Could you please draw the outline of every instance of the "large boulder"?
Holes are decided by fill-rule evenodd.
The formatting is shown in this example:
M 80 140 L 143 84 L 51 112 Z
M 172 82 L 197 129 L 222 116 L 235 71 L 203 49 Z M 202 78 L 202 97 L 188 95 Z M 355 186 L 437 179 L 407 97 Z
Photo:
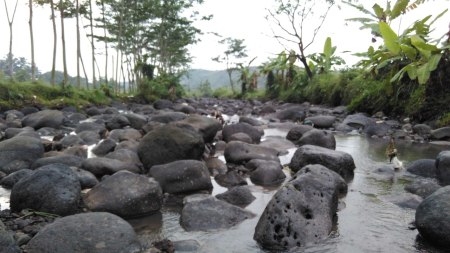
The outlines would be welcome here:
M 22 136 L 17 136 L 10 139 L 0 142 L 0 168 L 8 167 L 9 164 L 19 161 L 22 161 L 29 166 L 36 160 L 42 157 L 44 153 L 44 146 L 40 140 L 32 137 Z
M 405 191 L 406 191 L 419 196 L 423 198 L 427 197 L 433 193 L 441 187 L 438 183 L 433 180 L 427 179 L 418 179 L 413 182 L 405 186 Z
M 119 129 L 123 128 L 130 125 L 128 118 L 123 115 L 118 114 L 120 115 L 115 115 L 111 118 L 107 120 L 106 119 L 105 125 L 108 130 Z
M 230 228 L 248 219 L 255 217 L 254 214 L 246 210 L 213 197 L 207 196 L 203 197 L 196 196 L 192 197 L 187 197 L 187 199 L 181 214 L 180 222 L 183 228 L 187 231 L 205 231 Z
M 81 187 L 78 178 L 68 166 L 60 164 L 55 164 L 42 167 L 17 182 L 12 189 L 10 201 L 11 210 L 17 212 L 27 208 L 60 215 L 65 215 L 74 213 L 78 210 L 78 206 L 81 195 Z
M 205 143 L 207 143 L 212 142 L 217 132 L 221 130 L 222 126 L 218 120 L 198 115 L 191 115 L 185 119 L 176 123 L 181 125 L 185 124 L 191 126 L 198 132 L 202 135 L 203 138 Z
M 149 175 L 159 182 L 164 192 L 173 194 L 186 193 L 204 190 L 210 190 L 213 188 L 209 172 L 204 162 L 193 160 L 181 160 L 166 164 L 153 166 L 149 171 Z
M 158 110 L 165 109 L 169 109 L 173 107 L 174 105 L 172 101 L 164 99 L 158 99 L 160 100 L 156 100 L 153 104 L 153 107 Z
M 373 124 L 377 121 L 373 118 L 371 118 L 361 113 L 356 114 L 348 115 L 340 125 L 338 125 L 337 130 L 342 131 L 346 131 L 344 132 L 355 130 L 362 130 L 367 126 L 371 124 Z
M 228 163 L 239 164 L 243 164 L 253 159 L 274 160 L 279 162 L 278 155 L 278 151 L 274 149 L 257 145 L 236 141 L 232 141 L 227 144 L 224 153 L 225 158 Z
M 437 170 L 436 171 L 437 177 L 441 185 L 445 186 L 450 184 L 450 151 L 442 151 L 437 156 L 435 165 Z
M 30 114 L 26 116 L 22 119 L 22 125 L 25 126 L 29 126 L 35 128 L 33 129 L 38 129 L 44 127 L 59 128 L 63 125 L 65 117 L 63 113 L 63 112 L 55 110 L 44 110 L 34 113 Z
M 88 192 L 84 198 L 84 202 L 89 209 L 93 211 L 103 211 L 113 213 L 122 217 L 132 217 L 145 215 L 160 210 L 162 205 L 163 197 L 161 188 L 158 182 L 151 178 L 125 171 L 120 171 L 108 177 L 99 183 Z
M 111 175 L 119 171 L 126 170 L 135 173 L 140 173 L 141 171 L 137 165 L 133 163 L 129 163 L 121 161 L 115 159 L 111 159 L 102 157 L 92 157 L 94 158 L 89 158 L 83 161 L 81 168 L 90 172 L 99 177 L 106 175 Z
M 97 133 L 101 136 L 103 137 L 107 131 L 107 130 L 104 124 L 92 122 L 84 122 L 80 124 L 79 124 L 75 130 L 75 133 L 80 133 L 84 131 L 93 131 Z
M 10 189 L 21 179 L 31 174 L 32 174 L 33 171 L 28 169 L 22 169 L 8 175 L 0 180 L 0 185 L 5 188 L 8 189 Z
M 128 119 L 129 122 L 131 127 L 135 129 L 142 129 L 142 128 L 146 123 L 147 125 L 148 120 L 145 116 L 138 114 L 132 113 L 128 113 L 123 115 Z
M 167 123 L 179 121 L 184 120 L 187 116 L 186 114 L 179 112 L 165 112 L 151 117 L 151 121 L 154 122 Z
M 138 154 L 144 166 L 147 170 L 156 165 L 168 163 L 179 160 L 183 160 L 192 159 L 197 160 L 202 157 L 205 147 L 204 141 L 201 135 L 194 131 L 173 126 L 165 126 L 154 130 L 145 135 L 138 146 Z
M 373 136 L 380 137 L 380 138 L 387 135 L 391 130 L 391 126 L 385 122 L 374 122 L 366 125 L 364 129 L 364 133 L 368 136 L 371 137 Z
M 246 185 L 248 184 L 245 178 L 235 170 L 230 170 L 223 174 L 219 174 L 214 177 L 215 180 L 220 186 L 229 188 L 232 187 L 242 185 Z
M 135 129 L 131 128 L 128 128 L 124 129 L 115 129 L 110 132 L 108 137 L 111 139 L 115 140 L 118 142 L 130 140 L 135 140 L 133 141 L 139 140 L 143 137 L 142 136 L 141 132 Z
M 270 161 L 255 159 L 249 162 L 254 166 L 254 170 L 250 174 L 250 179 L 255 185 L 270 186 L 279 185 L 283 183 L 286 177 L 282 169 L 283 169 L 282 165 L 277 161 Z
M 346 180 L 352 178 L 354 174 L 355 165 L 352 156 L 347 153 L 340 151 L 333 150 L 321 147 L 310 145 L 304 145 L 297 149 L 292 158 L 289 166 L 292 171 L 296 172 L 305 166 L 309 164 L 320 164 L 336 172 L 340 175 Z
M 446 186 L 436 191 L 421 202 L 421 203 L 416 210 L 415 219 L 416 226 L 421 236 L 433 244 L 443 247 L 447 249 L 450 248 L 450 186 Z
M 331 132 L 324 130 L 313 129 L 309 131 L 308 131 L 302 135 L 302 137 L 297 141 L 295 143 L 301 146 L 306 145 L 313 145 L 331 149 L 335 150 L 336 146 L 336 141 L 334 136 Z
M 291 248 L 303 246 L 309 243 L 315 243 L 328 237 L 333 228 L 333 223 L 337 211 L 339 191 L 343 191 L 344 180 L 337 174 L 320 165 L 308 165 L 301 170 L 272 197 L 262 214 L 255 229 L 254 239 L 265 249 L 277 251 L 287 250 Z
M 336 117 L 335 116 L 327 115 L 316 115 L 318 116 L 314 116 L 305 118 L 305 121 L 309 121 L 313 123 L 314 127 L 323 129 L 327 129 L 333 127 L 334 122 L 336 121 Z
M 450 125 L 449 127 L 445 127 L 437 129 L 431 131 L 431 137 L 432 139 L 443 140 L 450 139 Z
M 81 165 L 84 160 L 84 158 L 78 156 L 72 155 L 58 155 L 60 156 L 45 157 L 37 159 L 31 166 L 31 169 L 36 169 L 43 166 L 57 163 L 64 164 L 68 166 L 79 167 L 81 167 Z
M 259 143 L 261 138 L 264 134 L 265 133 L 261 130 L 247 123 L 239 123 L 235 124 L 227 125 L 223 128 L 222 132 L 223 138 L 225 142 L 230 142 L 233 135 L 237 133 L 244 133 L 251 137 L 253 143 Z
M 14 238 L 14 233 L 5 229 L 4 225 L 0 220 L 0 251 L 3 253 L 20 253 L 22 252 L 18 245 L 17 244 L 15 239 Z
M 105 139 L 99 143 L 92 149 L 92 153 L 93 153 L 97 156 L 104 156 L 110 152 L 113 151 L 117 144 L 115 140 L 108 138 L 109 139 Z
M 291 128 L 287 134 L 286 139 L 287 139 L 294 142 L 299 140 L 305 133 L 315 128 L 311 127 L 313 126 L 305 125 L 298 125 L 292 128 Z
M 303 106 L 292 106 L 292 107 L 279 111 L 276 114 L 276 118 L 277 118 L 281 121 L 286 121 L 286 120 L 295 122 L 299 121 L 300 122 L 304 120 L 306 116 L 305 111 L 306 108 Z
M 227 202 L 231 204 L 239 206 L 244 207 L 248 205 L 254 201 L 256 199 L 251 192 L 247 186 L 236 186 L 223 193 L 215 195 L 216 198 Z
M 414 133 L 426 138 L 428 138 L 430 135 L 432 130 L 431 127 L 425 124 L 417 124 L 413 126 L 413 131 Z
M 136 253 L 141 252 L 141 247 L 135 232 L 129 223 L 114 214 L 103 212 L 92 212 L 73 215 L 61 218 L 46 226 L 34 237 L 30 241 L 26 247 L 27 252 L 32 253 L 75 253 L 79 252 L 100 253 L 109 253 L 113 252 L 128 253 Z
M 414 161 L 406 167 L 406 171 L 413 174 L 418 175 L 423 177 L 436 178 L 436 169 L 435 165 L 436 161 L 435 159 L 421 159 Z

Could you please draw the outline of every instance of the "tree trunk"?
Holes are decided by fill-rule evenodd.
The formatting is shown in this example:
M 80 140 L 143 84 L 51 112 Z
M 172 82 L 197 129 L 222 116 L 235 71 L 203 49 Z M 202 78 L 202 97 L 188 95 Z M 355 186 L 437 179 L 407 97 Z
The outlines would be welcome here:
M 105 7 L 104 0 L 101 1 L 102 9 L 102 18 L 104 35 L 105 51 L 105 80 L 107 87 L 109 82 L 108 77 L 108 50 L 107 33 L 105 15 L 105 11 L 106 11 Z
M 313 74 L 307 62 L 307 61 L 306 57 L 302 56 L 298 56 L 298 58 L 302 63 L 309 79 L 312 79 L 313 75 Z
M 95 47 L 94 42 L 93 23 L 93 15 L 92 4 L 92 0 L 89 0 L 90 9 L 89 16 L 90 22 L 91 40 L 92 59 L 92 65 L 93 77 L 93 81 L 92 79 L 94 90 L 96 87 L 96 80 L 95 61 Z
M 8 8 L 6 2 L 6 0 L 4 0 L 5 9 L 7 16 L 9 27 L 10 35 L 9 50 L 8 57 L 9 69 L 9 73 L 8 73 L 11 79 L 13 79 L 13 57 L 12 50 L 13 32 L 12 25 L 13 25 L 15 14 L 17 9 L 18 1 L 19 0 L 16 0 L 16 2 L 12 18 L 10 18 Z
M 52 86 L 55 86 L 55 77 L 56 59 L 57 41 L 57 36 L 56 23 L 54 9 L 54 4 L 53 0 L 50 0 L 51 16 L 53 28 L 53 58 L 51 76 L 51 82 Z
M 64 22 L 64 13 L 63 0 L 60 0 L 59 5 L 60 16 L 61 26 L 61 38 L 62 42 L 63 58 L 63 67 L 64 79 L 62 84 L 62 88 L 66 88 L 65 87 L 68 82 L 68 75 L 67 71 L 66 54 L 65 41 Z
M 84 73 L 86 85 L 86 89 L 89 89 L 88 77 L 86 71 L 84 63 L 82 56 L 81 54 L 80 56 L 79 60 L 80 58 L 82 68 Z
M 34 83 L 36 79 L 35 74 L 35 67 L 34 48 L 34 44 L 33 25 L 33 1 L 31 0 L 29 0 L 29 9 L 30 13 L 29 18 L 30 39 L 31 43 L 31 68 L 32 76 L 32 80 Z
M 77 41 L 77 87 L 79 88 L 81 87 L 80 74 L 80 59 L 81 55 L 80 40 L 80 36 L 79 17 L 79 2 L 80 1 L 76 0 L 76 23 Z

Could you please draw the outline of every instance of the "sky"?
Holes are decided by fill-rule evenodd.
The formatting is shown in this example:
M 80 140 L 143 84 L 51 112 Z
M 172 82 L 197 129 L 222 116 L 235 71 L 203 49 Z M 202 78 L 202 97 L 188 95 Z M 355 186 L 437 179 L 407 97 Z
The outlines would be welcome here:
M 190 53 L 194 57 L 190 68 L 197 68 L 213 70 L 225 69 L 226 65 L 214 62 L 210 59 L 224 52 L 226 48 L 218 43 L 219 38 L 210 34 L 210 32 L 218 33 L 223 36 L 239 39 L 244 39 L 244 44 L 247 48 L 248 60 L 257 57 L 251 65 L 258 65 L 274 57 L 284 49 L 274 37 L 270 27 L 275 27 L 273 23 L 268 22 L 265 18 L 268 13 L 267 9 L 274 9 L 274 0 L 205 0 L 198 10 L 204 15 L 213 14 L 214 18 L 207 22 L 203 21 L 195 24 L 205 33 L 200 38 L 200 42 L 190 47 Z M 331 36 L 333 45 L 337 47 L 338 55 L 344 58 L 349 66 L 355 63 L 359 59 L 351 54 L 366 51 L 371 44 L 372 37 L 367 30 L 359 31 L 359 24 L 345 21 L 346 18 L 358 17 L 363 16 L 346 5 L 340 9 L 334 6 L 328 16 L 312 47 L 308 48 L 307 54 L 321 52 L 326 38 Z M 52 66 L 53 34 L 49 7 L 35 7 L 34 16 L 35 55 L 36 63 L 41 72 L 50 71 Z M 13 25 L 13 53 L 15 57 L 24 57 L 31 60 L 30 38 L 28 23 L 29 8 L 28 10 L 27 0 L 20 0 Z M 411 24 L 415 18 L 438 13 L 446 8 L 450 8 L 450 1 L 442 0 L 430 1 L 401 18 L 401 23 L 395 23 L 391 26 L 402 30 Z M 76 32 L 74 19 L 68 19 L 65 24 L 66 30 L 66 40 L 68 51 L 68 71 L 71 76 L 76 76 Z M 7 54 L 9 49 L 9 29 L 3 0 L 0 5 L 0 58 L 4 58 Z M 91 76 L 90 45 L 84 31 L 81 30 L 83 58 L 87 68 L 88 76 Z M 445 34 L 448 30 L 450 15 L 447 13 L 438 24 L 436 34 Z M 102 72 L 104 68 L 103 44 L 97 44 L 98 51 L 97 62 Z M 57 69 L 62 71 L 62 59 L 61 48 L 57 50 Z M 385 1 L 360 1 L 370 8 L 376 2 L 384 7 Z M 15 0 L 4 0 L 8 3 L 8 8 L 11 14 L 14 7 Z M 308 20 L 311 28 L 317 20 Z M 60 37 L 57 42 L 60 46 Z M 351 53 L 342 53 L 349 50 Z M 84 20 L 84 25 L 89 21 Z

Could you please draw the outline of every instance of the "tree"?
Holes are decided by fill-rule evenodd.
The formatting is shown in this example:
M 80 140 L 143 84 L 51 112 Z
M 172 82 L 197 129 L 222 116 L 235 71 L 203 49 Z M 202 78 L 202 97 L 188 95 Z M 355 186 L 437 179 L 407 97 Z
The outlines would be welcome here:
M 212 58 L 212 60 L 217 62 L 226 64 L 226 70 L 229 78 L 230 86 L 232 90 L 233 94 L 235 93 L 234 82 L 232 78 L 232 73 L 238 69 L 239 64 L 243 63 L 238 61 L 241 59 L 247 57 L 246 51 L 246 47 L 243 39 L 236 39 L 227 37 L 219 41 L 219 43 L 227 46 L 227 48 L 222 55 Z
M 8 54 L 5 58 L 0 60 L 0 72 L 4 72 L 5 73 L 10 71 L 10 66 L 12 66 L 12 70 L 13 70 L 11 78 L 17 81 L 27 81 L 31 80 L 32 72 L 32 67 L 30 63 L 23 57 L 17 58 L 13 57 L 11 58 Z M 35 66 L 35 75 L 37 76 L 39 75 L 39 71 Z
M 12 12 L 12 17 L 10 17 L 6 0 L 4 0 L 6 15 L 8 21 L 10 34 L 9 49 L 8 58 L 10 66 L 7 72 L 12 79 L 13 75 L 13 55 L 12 50 L 13 34 L 13 30 L 12 28 L 16 12 L 18 3 L 18 0 L 16 0 L 16 1 L 13 13 Z
M 29 25 L 30 35 L 31 53 L 31 66 L 32 72 L 31 76 L 33 83 L 36 79 L 35 78 L 35 64 L 34 49 L 34 45 L 33 26 L 33 1 L 31 0 L 29 0 Z
M 274 10 L 268 10 L 268 15 L 266 18 L 278 27 L 279 31 L 272 30 L 275 38 L 285 47 L 286 51 L 290 51 L 288 47 L 283 45 L 286 43 L 293 44 L 297 46 L 296 56 L 303 66 L 309 78 L 312 78 L 313 74 L 307 60 L 307 50 L 314 42 L 317 35 L 325 21 L 330 10 L 335 4 L 335 0 L 327 0 L 323 1 L 324 7 L 320 14 L 317 12 L 316 1 L 312 0 L 276 0 L 278 7 Z M 311 28 L 313 28 L 310 33 L 306 32 Z M 319 18 L 314 19 L 313 15 Z

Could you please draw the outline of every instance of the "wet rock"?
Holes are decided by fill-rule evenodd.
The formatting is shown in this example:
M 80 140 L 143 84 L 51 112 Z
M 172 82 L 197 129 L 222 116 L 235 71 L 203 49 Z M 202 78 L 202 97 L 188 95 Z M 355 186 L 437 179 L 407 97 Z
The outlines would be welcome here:
M 102 137 L 104 136 L 107 130 L 104 124 L 101 124 L 93 122 L 84 122 L 80 124 L 79 124 L 75 130 L 75 133 L 80 133 L 84 131 L 93 131 L 97 133 Z
M 179 112 L 166 112 L 159 114 L 152 117 L 151 118 L 150 120 L 153 122 L 165 123 L 166 124 L 172 122 L 180 121 L 185 119 L 187 116 L 186 114 Z
M 60 164 L 55 164 L 42 167 L 17 182 L 12 189 L 10 201 L 11 210 L 17 212 L 27 208 L 60 215 L 65 215 L 74 213 L 77 211 L 79 202 L 81 195 L 81 187 L 78 178 L 68 166 Z
M 162 190 L 158 182 L 151 178 L 141 175 L 137 175 L 133 173 L 125 171 L 120 171 L 106 178 L 91 189 L 84 197 L 84 202 L 89 209 L 93 211 L 103 211 L 112 213 L 124 217 L 131 217 L 140 216 L 152 213 L 161 209 L 163 199 Z
M 305 125 L 298 125 L 289 130 L 289 131 L 287 134 L 286 139 L 287 139 L 294 142 L 298 141 L 305 133 L 315 128 L 311 127 L 313 126 Z
M 13 236 L 13 233 L 10 231 L 8 231 L 2 227 L 0 227 L 0 249 L 2 253 L 18 253 L 22 252 L 18 246 Z
M 112 119 L 106 120 L 105 125 L 108 130 L 119 129 L 121 129 L 125 127 L 130 125 L 128 118 L 123 115 L 116 115 L 111 118 Z
M 445 140 L 449 138 L 450 138 L 450 127 L 445 127 L 437 129 L 431 131 L 431 137 L 432 139 L 441 140 Z
M 410 193 L 403 193 L 403 194 L 392 196 L 387 198 L 388 201 L 398 206 L 403 208 L 416 209 L 423 200 L 420 196 Z
M 258 145 L 265 147 L 271 148 L 277 150 L 279 156 L 283 155 L 288 154 L 290 148 L 291 149 L 296 148 L 296 147 L 291 141 L 287 140 L 283 137 L 279 136 L 267 136 L 264 141 L 263 141 Z
M 331 128 L 336 120 L 336 118 L 335 116 L 325 115 L 316 115 L 318 116 L 314 116 L 305 118 L 305 121 L 309 121 L 313 123 L 315 128 L 327 129 Z
M 118 160 L 100 157 L 95 157 L 93 158 L 89 158 L 83 161 L 81 168 L 88 171 L 92 173 L 98 177 L 101 177 L 105 175 L 111 175 L 119 171 L 126 170 L 135 173 L 140 173 L 140 168 L 136 164 L 123 162 Z
M 427 197 L 433 193 L 441 187 L 438 183 L 432 180 L 426 179 L 418 179 L 413 182 L 405 186 L 406 191 L 419 196 L 423 198 Z
M 186 114 L 192 114 L 196 113 L 196 109 L 193 107 L 189 105 L 183 104 L 176 104 L 175 106 L 174 104 L 173 110 L 175 111 L 182 112 Z
M 142 137 L 142 133 L 137 130 L 132 128 L 128 128 L 126 129 L 117 129 L 113 130 L 110 132 L 108 137 L 111 139 L 115 140 L 118 142 L 132 140 L 136 141 L 141 139 Z
M 121 252 L 126 253 L 137 253 L 142 250 L 137 237 L 133 229 L 129 223 L 117 216 L 109 213 L 101 212 L 92 212 L 73 215 L 61 218 L 46 226 L 30 241 L 26 247 L 27 252 L 52 253 L 82 252 L 101 253 Z
M 320 164 L 336 172 L 340 175 L 347 180 L 353 177 L 354 173 L 355 165 L 352 157 L 347 153 L 341 151 L 337 151 L 321 147 L 310 145 L 304 145 L 297 149 L 292 158 L 291 162 L 289 166 L 292 171 L 296 172 L 305 166 L 309 164 Z
M 374 169 L 371 173 L 373 177 L 379 180 L 386 180 L 390 181 L 394 180 L 395 176 L 395 170 L 393 166 L 385 165 L 384 165 Z
M 447 248 L 450 248 L 450 185 L 445 187 L 441 188 L 423 200 L 416 210 L 415 219 L 415 223 L 420 235 L 432 244 Z
M 68 166 L 81 167 L 81 165 L 84 160 L 84 159 L 78 156 L 70 155 L 58 155 L 60 156 L 46 157 L 40 158 L 35 161 L 31 166 L 31 169 L 36 169 L 43 166 L 53 164 L 59 163 L 60 164 L 64 164 Z
M 185 124 L 191 126 L 198 132 L 202 135 L 203 138 L 205 143 L 209 143 L 212 142 L 217 132 L 221 130 L 222 126 L 218 120 L 198 115 L 191 115 L 185 119 L 181 121 L 180 121 L 176 123 L 181 125 Z
M 373 123 L 369 123 L 364 129 L 364 133 L 369 137 L 375 136 L 380 138 L 385 136 L 389 134 L 391 127 L 391 126 L 384 122 L 377 122 Z
M 131 140 L 127 141 L 123 141 L 117 144 L 116 148 L 115 146 L 115 151 L 122 149 L 127 149 L 137 153 L 138 151 L 139 142 L 134 140 Z
M 19 180 L 31 174 L 32 172 L 32 170 L 27 169 L 23 169 L 12 173 L 7 176 L 2 178 L 0 181 L 0 185 L 7 189 L 11 189 Z
M 77 177 L 80 183 L 81 189 L 88 189 L 94 187 L 98 182 L 98 181 L 94 174 L 88 171 L 75 167 L 70 167 Z
M 117 144 L 115 140 L 109 139 L 105 139 L 98 144 L 92 149 L 92 153 L 93 153 L 97 156 L 104 156 L 110 152 L 113 151 Z
M 313 130 L 308 131 L 302 135 L 302 137 L 295 143 L 299 145 L 299 146 L 308 145 L 313 145 L 322 147 L 335 150 L 336 146 L 336 141 L 334 136 L 331 132 L 323 130 L 311 129 Z
M 232 187 L 242 185 L 247 185 L 247 183 L 245 179 L 236 171 L 234 169 L 223 174 L 219 174 L 214 177 L 215 181 L 220 185 L 224 187 Z
M 264 125 L 262 124 L 264 123 L 259 120 L 252 117 L 247 117 L 243 116 L 239 118 L 239 122 L 241 123 L 245 123 L 249 124 L 253 126 L 259 126 Z
M 148 120 L 145 116 L 139 114 L 131 113 L 126 113 L 128 114 L 124 114 L 124 115 L 128 120 L 131 127 L 138 130 L 142 129 L 145 124 L 147 124 Z
M 179 160 L 183 160 L 192 159 L 197 160 L 202 157 L 205 147 L 202 136 L 196 132 L 174 126 L 168 126 L 156 129 L 148 133 L 141 141 L 138 147 L 138 154 L 143 164 L 148 171 L 153 165 L 163 164 Z
M 80 137 L 77 135 L 68 135 L 64 137 L 61 140 L 55 144 L 55 148 L 58 150 L 63 149 L 65 149 L 69 147 L 80 145 L 84 145 L 86 144 L 84 140 Z
M 304 168 L 276 193 L 267 205 L 255 229 L 254 239 L 265 249 L 278 251 L 303 246 L 308 243 L 315 243 L 328 237 L 333 227 L 333 222 L 337 211 L 339 188 L 335 180 L 336 172 L 333 177 L 324 166 L 316 165 L 310 165 Z
M 224 154 L 225 158 L 228 163 L 238 164 L 242 164 L 254 159 L 272 160 L 279 161 L 278 156 L 277 150 L 270 148 L 264 147 L 257 145 L 245 143 L 243 142 L 233 141 L 228 143 L 225 149 Z
M 229 137 L 229 141 L 238 141 L 250 144 L 254 143 L 253 142 L 252 138 L 247 134 L 241 132 L 233 134 Z
M 100 141 L 101 137 L 100 136 L 97 132 L 93 131 L 84 131 L 77 134 L 83 142 L 87 145 L 92 145 L 96 144 Z
M 241 208 L 220 200 L 214 197 L 205 197 L 207 198 L 191 199 L 185 204 L 181 214 L 181 220 L 180 222 L 183 228 L 187 231 L 207 231 L 221 229 L 226 229 L 234 226 L 248 219 L 255 217 L 254 214 Z
M 265 114 L 273 113 L 276 112 L 275 106 L 274 105 L 266 104 L 267 105 L 263 105 L 260 110 L 259 113 L 264 115 Z
M 251 164 L 256 167 L 250 174 L 250 178 L 252 182 L 256 185 L 269 186 L 279 185 L 284 182 L 286 176 L 283 172 L 281 164 L 277 161 L 255 160 L 250 161 Z
M 236 186 L 225 192 L 220 194 L 215 195 L 216 198 L 227 202 L 233 205 L 238 205 L 236 206 L 244 207 L 248 205 L 254 201 L 256 199 L 251 192 L 247 186 Z
M 11 174 L 20 170 L 26 169 L 30 169 L 30 165 L 28 162 L 19 160 L 15 160 L 0 168 L 0 172 L 4 173 L 7 175 Z
M 436 160 L 432 159 L 420 159 L 415 161 L 414 161 L 406 167 L 406 171 L 407 171 L 412 174 L 418 175 L 423 177 L 436 178 L 436 169 L 435 164 Z
M 356 129 L 356 130 L 360 129 L 364 129 L 367 125 L 375 123 L 375 120 L 363 114 L 357 113 L 359 114 L 356 114 L 348 115 L 341 124 L 348 126 L 352 129 Z
M 18 136 L 13 138 L 0 142 L 0 168 L 7 167 L 11 163 L 21 161 L 29 166 L 36 160 L 42 157 L 44 153 L 44 148 L 42 142 L 38 139 L 30 137 L 24 136 Z
M 425 124 L 417 124 L 413 126 L 413 131 L 414 133 L 419 135 L 420 136 L 427 138 L 430 136 L 432 130 L 431 127 Z
M 215 176 L 219 174 L 225 174 L 227 171 L 227 167 L 223 161 L 216 157 L 209 157 L 205 159 L 205 163 L 209 171 L 211 176 Z
M 437 177 L 441 185 L 445 186 L 450 184 L 450 151 L 442 151 L 437 156 L 435 165 L 437 169 L 436 171 Z
M 287 120 L 295 122 L 299 121 L 300 122 L 304 120 L 306 116 L 305 112 L 306 108 L 305 106 L 294 106 L 280 111 L 276 113 L 276 118 L 277 118 L 281 121 L 285 121 Z
M 115 159 L 126 163 L 131 163 L 137 165 L 138 167 L 142 167 L 142 164 L 138 156 L 137 152 L 130 149 L 119 149 L 106 155 L 105 158 Z
M 60 111 L 54 110 L 45 110 L 30 114 L 26 116 L 22 119 L 22 125 L 25 126 L 29 126 L 35 129 L 38 129 L 44 127 L 59 128 L 63 125 L 65 118 L 64 114 Z
M 231 140 L 231 136 L 237 133 L 244 133 L 251 137 L 253 143 L 259 143 L 262 136 L 263 136 L 264 132 L 261 130 L 249 124 L 245 123 L 238 123 L 236 124 L 228 125 L 224 126 L 223 130 L 222 131 L 223 138 L 225 142 L 230 142 Z
M 198 241 L 194 240 L 182 240 L 180 241 L 174 241 L 173 244 L 176 252 L 199 252 L 200 247 L 200 243 Z
M 96 107 L 91 107 L 86 110 L 86 114 L 90 116 L 100 115 L 102 113 L 100 109 Z
M 158 100 L 153 103 L 153 107 L 158 110 L 165 109 L 169 109 L 173 107 L 174 106 L 173 102 L 170 101 L 165 99 L 160 99 Z
M 20 111 L 23 115 L 27 115 L 38 112 L 39 110 L 38 108 L 29 106 L 25 106 L 27 107 L 22 107 L 24 108 L 20 109 Z
M 204 162 L 193 160 L 182 160 L 160 165 L 156 165 L 150 168 L 149 175 L 159 182 L 164 192 L 174 194 L 187 193 L 204 190 L 211 190 L 213 186 L 212 185 L 210 176 L 207 168 Z

